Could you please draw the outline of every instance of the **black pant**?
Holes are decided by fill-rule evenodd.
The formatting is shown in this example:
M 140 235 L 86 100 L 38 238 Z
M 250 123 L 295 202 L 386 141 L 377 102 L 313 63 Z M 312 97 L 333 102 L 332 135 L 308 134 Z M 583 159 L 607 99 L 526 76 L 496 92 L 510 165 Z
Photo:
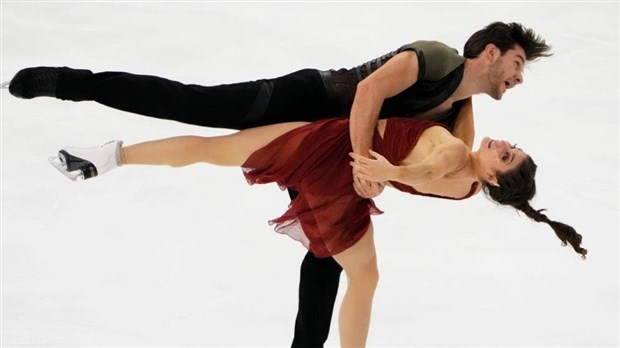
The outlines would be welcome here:
M 262 125 L 293 121 L 314 121 L 322 118 L 343 116 L 348 101 L 339 100 L 332 92 L 333 88 L 321 76 L 322 72 L 311 69 L 304 69 L 278 78 L 233 84 L 208 87 L 196 85 L 188 85 L 154 76 L 147 76 L 116 72 L 93 73 L 89 71 L 64 69 L 58 79 L 57 98 L 76 101 L 91 100 L 119 110 L 201 126 L 240 129 Z M 293 347 L 322 347 L 328 336 L 340 276 L 342 269 L 333 258 L 318 259 L 309 251 L 302 262 L 300 276 L 298 313 L 296 319 Z M 291 191 L 291 199 L 296 194 Z
M 344 116 L 345 112 L 337 98 L 320 74 L 326 73 L 311 69 L 305 69 L 277 78 L 213 86 L 203 86 L 192 84 L 186 84 L 154 76 L 138 75 L 121 72 L 103 72 L 94 74 L 87 70 L 63 69 L 60 75 L 56 94 L 59 99 L 78 101 L 91 100 L 113 108 L 146 116 L 179 121 L 184 123 L 209 127 L 236 129 L 243 129 L 257 126 L 294 121 L 315 121 L 323 118 Z

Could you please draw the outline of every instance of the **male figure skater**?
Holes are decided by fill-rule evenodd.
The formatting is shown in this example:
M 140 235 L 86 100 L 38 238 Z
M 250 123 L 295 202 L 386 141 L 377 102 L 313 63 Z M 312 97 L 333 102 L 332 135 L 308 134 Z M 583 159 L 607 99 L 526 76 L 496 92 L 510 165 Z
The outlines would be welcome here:
M 441 122 L 471 147 L 474 137 L 471 96 L 484 93 L 499 101 L 507 90 L 523 82 L 523 68 L 527 62 L 550 55 L 550 46 L 531 30 L 518 23 L 494 22 L 473 34 L 465 44 L 462 57 L 456 50 L 436 41 L 417 41 L 354 68 L 324 71 L 305 69 L 277 78 L 215 86 L 189 85 L 155 76 L 138 75 L 122 72 L 100 72 L 62 67 L 41 67 L 22 69 L 12 80 L 9 87 L 11 95 L 26 99 L 43 96 L 73 101 L 95 101 L 110 107 L 147 116 L 168 119 L 196 125 L 237 129 L 291 121 L 312 121 L 328 117 L 350 116 L 352 145 L 355 153 L 369 157 L 373 129 L 378 119 L 393 116 L 423 117 Z M 299 291 L 299 305 L 292 347 L 322 347 L 328 335 L 336 295 L 342 268 L 331 258 L 317 258 L 309 251 L 302 262 Z M 354 187 L 361 196 L 371 198 L 381 193 L 384 186 L 355 178 Z

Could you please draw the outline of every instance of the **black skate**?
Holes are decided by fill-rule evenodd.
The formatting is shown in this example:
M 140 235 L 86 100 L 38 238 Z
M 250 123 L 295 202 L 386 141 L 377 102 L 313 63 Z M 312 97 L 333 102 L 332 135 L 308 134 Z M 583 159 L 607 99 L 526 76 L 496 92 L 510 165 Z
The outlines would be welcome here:
M 74 181 L 90 179 L 113 169 L 120 165 L 120 149 L 123 141 L 115 140 L 94 148 L 65 148 L 60 150 L 57 156 L 50 157 L 49 161 L 53 166 L 70 179 Z
M 20 70 L 13 78 L 10 82 L 9 87 L 9 91 L 13 96 L 24 99 L 30 99 L 41 96 L 56 97 L 56 91 L 58 83 L 58 79 L 61 68 L 45 67 L 37 67 L 35 68 L 28 68 Z

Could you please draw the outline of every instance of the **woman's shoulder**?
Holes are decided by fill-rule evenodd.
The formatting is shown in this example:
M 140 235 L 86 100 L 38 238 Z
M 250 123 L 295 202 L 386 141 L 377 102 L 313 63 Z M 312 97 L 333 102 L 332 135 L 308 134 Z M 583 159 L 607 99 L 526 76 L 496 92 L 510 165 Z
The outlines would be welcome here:
M 461 143 L 464 144 L 461 140 L 453 136 L 447 128 L 441 124 L 433 122 L 426 128 L 422 134 L 422 137 L 439 142 L 449 144 L 457 144 Z

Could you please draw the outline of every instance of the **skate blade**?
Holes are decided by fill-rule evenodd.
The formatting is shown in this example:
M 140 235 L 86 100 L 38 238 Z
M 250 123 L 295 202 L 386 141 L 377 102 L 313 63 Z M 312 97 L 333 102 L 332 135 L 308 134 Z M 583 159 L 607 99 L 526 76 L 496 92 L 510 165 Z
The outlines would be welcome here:
M 5 89 L 9 88 L 9 86 L 11 82 L 11 80 L 4 82 L 0 84 L 0 89 Z
M 62 159 L 60 155 L 58 156 L 51 156 L 48 160 L 54 167 L 64 175 L 73 181 L 81 181 L 85 179 L 84 175 L 81 170 L 68 171 L 65 163 Z

